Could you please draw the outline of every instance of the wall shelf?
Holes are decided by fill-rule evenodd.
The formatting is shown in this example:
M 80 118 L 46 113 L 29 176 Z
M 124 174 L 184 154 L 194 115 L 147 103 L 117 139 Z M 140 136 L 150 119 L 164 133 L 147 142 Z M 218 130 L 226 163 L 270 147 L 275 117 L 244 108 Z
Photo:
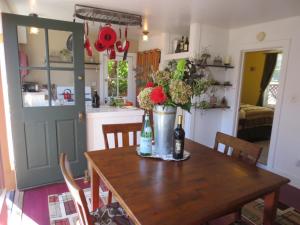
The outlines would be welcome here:
M 206 65 L 198 65 L 196 66 L 206 67 L 210 67 L 221 68 L 228 69 L 232 69 L 235 67 L 231 65 L 220 65 L 208 64 Z
M 217 106 L 212 106 L 205 108 L 196 107 L 196 109 L 206 110 L 217 109 L 225 109 L 223 110 L 228 109 L 230 109 L 230 106 L 226 106 L 216 105 Z
M 225 84 L 213 84 L 210 86 L 215 86 L 228 87 L 232 87 L 233 85 L 232 84 L 228 84 L 224 85 Z
M 176 60 L 183 59 L 187 59 L 191 57 L 191 52 L 180 52 L 182 53 L 178 53 L 168 54 L 164 55 L 164 60 Z

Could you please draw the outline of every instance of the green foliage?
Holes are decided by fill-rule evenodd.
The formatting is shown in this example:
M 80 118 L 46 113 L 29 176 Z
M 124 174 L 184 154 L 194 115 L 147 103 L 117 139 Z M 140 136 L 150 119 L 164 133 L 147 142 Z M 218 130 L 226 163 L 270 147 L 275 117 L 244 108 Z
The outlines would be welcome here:
M 206 101 L 202 100 L 204 101 L 194 103 L 194 105 L 192 105 L 196 108 L 201 109 L 206 109 L 210 108 L 210 103 Z
M 123 61 L 109 60 L 108 63 L 108 74 L 110 79 L 109 84 L 108 91 L 109 96 L 127 96 L 128 82 L 127 80 L 128 76 L 128 63 L 127 61 Z M 117 88 L 119 88 L 119 92 L 117 92 Z
M 168 67 L 163 71 L 158 71 L 153 73 L 152 76 L 154 87 L 160 86 L 163 87 L 164 92 L 167 97 L 166 101 L 162 105 L 167 106 L 179 107 L 190 112 L 190 108 L 193 106 L 198 106 L 199 103 L 192 105 L 191 101 L 193 96 L 200 96 L 204 94 L 208 89 L 211 85 L 211 80 L 204 78 L 197 73 L 196 65 L 193 61 L 182 59 L 177 61 L 173 61 L 169 62 Z M 150 96 L 152 92 L 148 91 L 144 92 L 138 96 L 138 101 L 141 107 L 147 110 L 151 109 L 154 103 L 152 101 Z M 208 107 L 205 101 L 200 104 L 202 108 Z
M 193 82 L 192 89 L 193 87 L 193 95 L 195 96 L 199 96 L 205 93 L 207 90 L 211 85 L 211 80 L 203 78 L 201 79 L 195 79 Z
M 178 60 L 177 64 L 176 69 L 173 74 L 173 79 L 177 80 L 181 80 L 183 79 L 186 65 L 186 61 L 185 59 L 182 59 Z
M 128 75 L 128 62 L 126 61 L 120 61 L 119 60 L 117 69 L 117 73 L 119 77 L 120 78 L 127 79 Z

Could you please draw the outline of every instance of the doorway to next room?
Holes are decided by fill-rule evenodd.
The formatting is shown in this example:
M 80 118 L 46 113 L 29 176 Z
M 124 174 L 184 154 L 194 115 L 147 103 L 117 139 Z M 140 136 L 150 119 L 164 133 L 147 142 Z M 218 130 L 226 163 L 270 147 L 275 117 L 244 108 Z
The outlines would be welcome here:
M 260 51 L 246 52 L 244 58 L 244 67 L 242 76 L 242 85 L 239 112 L 237 136 L 242 139 L 256 143 L 261 146 L 263 150 L 258 162 L 264 165 L 267 165 L 272 133 L 274 115 L 279 93 L 279 81 L 283 55 L 281 51 L 277 50 L 267 51 Z

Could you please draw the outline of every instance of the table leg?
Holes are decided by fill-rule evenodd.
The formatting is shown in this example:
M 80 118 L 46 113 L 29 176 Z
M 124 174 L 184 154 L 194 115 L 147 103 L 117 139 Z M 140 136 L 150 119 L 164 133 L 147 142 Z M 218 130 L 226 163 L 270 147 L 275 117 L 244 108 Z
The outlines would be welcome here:
M 112 192 L 110 191 L 108 191 L 108 199 L 107 204 L 111 204 L 112 202 Z
M 271 193 L 266 195 L 264 198 L 264 212 L 263 225 L 274 225 L 274 223 L 276 216 L 277 206 L 279 195 L 279 189 Z
M 91 187 L 92 203 L 92 207 L 93 211 L 99 208 L 100 199 L 99 198 L 99 189 L 100 181 L 99 176 L 95 170 L 93 169 L 92 168 L 91 183 Z

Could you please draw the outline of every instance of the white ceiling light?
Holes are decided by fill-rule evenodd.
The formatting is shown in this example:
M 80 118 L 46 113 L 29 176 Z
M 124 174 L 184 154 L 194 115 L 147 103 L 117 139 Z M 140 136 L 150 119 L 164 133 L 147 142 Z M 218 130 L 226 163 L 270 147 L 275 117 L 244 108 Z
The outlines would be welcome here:
M 30 27 L 29 32 L 31 34 L 38 34 L 39 33 L 39 29 L 36 27 Z M 39 16 L 37 14 L 33 13 L 32 13 L 28 15 L 36 18 Z
M 148 41 L 148 36 L 149 32 L 145 30 L 143 32 L 143 38 L 142 36 L 143 41 Z
M 36 27 L 30 27 L 29 33 L 32 34 L 38 34 L 39 33 L 39 29 Z

